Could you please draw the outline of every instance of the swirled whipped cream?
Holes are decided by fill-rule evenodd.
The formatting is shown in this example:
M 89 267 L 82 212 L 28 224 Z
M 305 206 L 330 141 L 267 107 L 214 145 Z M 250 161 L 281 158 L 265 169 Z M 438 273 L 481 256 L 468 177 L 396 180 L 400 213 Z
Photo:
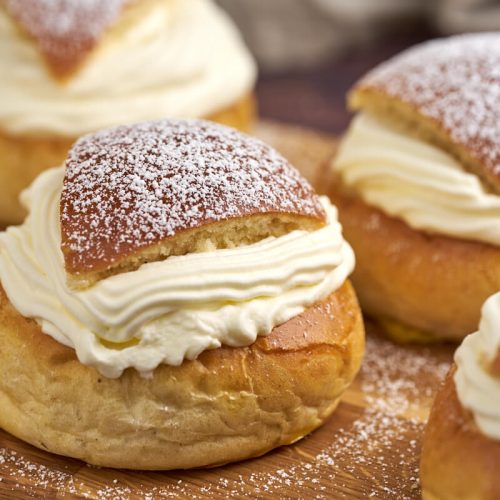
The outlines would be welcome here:
M 14 134 L 78 136 L 96 129 L 150 119 L 169 117 L 206 117 L 231 105 L 251 91 L 255 80 L 256 71 L 254 63 L 239 34 L 227 15 L 210 0 L 171 0 L 158 2 L 127 29 L 107 39 L 91 55 L 83 68 L 62 85 L 51 75 L 34 41 L 21 34 L 15 23 L 4 9 L 0 10 L 0 128 Z
M 500 440 L 500 378 L 494 377 L 489 368 L 498 354 L 500 346 L 500 293 L 496 293 L 485 302 L 482 309 L 482 316 L 479 327 L 479 331 L 466 337 L 455 353 L 455 360 L 457 367 L 454 377 L 458 398 L 463 406 L 471 411 L 475 422 L 483 434 L 493 439 Z
M 335 208 L 323 197 L 322 202 L 328 215 L 328 225 L 313 232 L 295 231 L 277 238 L 269 238 L 255 244 L 228 249 L 170 257 L 163 261 L 145 264 L 137 270 L 112 276 L 83 291 L 74 291 L 67 287 L 62 253 L 60 249 L 59 201 L 65 171 L 59 167 L 43 173 L 21 197 L 30 213 L 23 225 L 9 228 L 0 235 L 0 280 L 12 304 L 23 316 L 36 319 L 43 331 L 61 343 L 75 349 L 81 363 L 93 366 L 109 378 L 119 377 L 126 368 L 133 367 L 146 377 L 160 364 L 180 365 L 185 358 L 194 360 L 202 351 L 226 345 L 243 346 L 252 344 L 258 335 L 266 335 L 276 326 L 301 313 L 310 305 L 327 296 L 342 285 L 354 267 L 354 256 L 350 246 L 343 239 Z
M 341 145 L 332 167 L 340 175 L 344 184 L 359 194 L 363 200 L 388 214 L 402 219 L 412 228 L 454 237 L 500 245 L 500 196 L 488 192 L 477 176 L 469 173 L 452 157 L 438 148 L 402 132 L 366 114 L 356 116 Z

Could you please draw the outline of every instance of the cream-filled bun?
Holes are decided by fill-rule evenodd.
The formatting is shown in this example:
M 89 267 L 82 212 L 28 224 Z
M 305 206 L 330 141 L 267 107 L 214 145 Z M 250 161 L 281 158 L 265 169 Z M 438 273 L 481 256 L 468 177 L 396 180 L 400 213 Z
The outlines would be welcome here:
M 424 499 L 439 500 L 471 499 L 478 500 L 494 500 L 500 498 L 500 477 L 498 473 L 500 466 L 500 293 L 496 293 L 485 302 L 478 331 L 466 337 L 455 353 L 455 361 L 433 405 L 424 438 L 421 462 L 421 480 Z
M 62 163 L 70 147 L 79 136 L 102 128 L 152 119 L 173 118 L 205 118 L 246 130 L 252 126 L 255 110 L 252 94 L 256 72 L 255 64 L 231 20 L 212 0 L 88 0 L 6 0 L 0 3 L 0 161 L 0 226 L 21 222 L 26 214 L 17 197 L 41 171 Z
M 29 213 L 23 225 L 9 228 L 0 237 L 0 427 L 40 448 L 103 466 L 138 469 L 166 469 L 211 466 L 256 456 L 278 446 L 294 442 L 321 425 L 335 409 L 342 394 L 359 370 L 364 348 L 364 329 L 358 304 L 348 279 L 354 265 L 354 254 L 342 236 L 335 207 L 315 194 L 310 185 L 283 157 L 262 142 L 223 126 L 200 120 L 167 120 L 114 128 L 83 137 L 72 147 L 64 167 L 44 171 L 21 197 Z
M 345 235 L 356 253 L 357 264 L 353 279 L 362 307 L 367 313 L 379 319 L 389 332 L 403 340 L 443 338 L 460 340 L 477 327 L 482 303 L 500 288 L 500 71 L 500 32 L 459 36 L 431 41 L 408 50 L 372 70 L 355 85 L 349 96 L 349 107 L 357 112 L 332 164 L 333 180 L 328 192 L 338 208 Z

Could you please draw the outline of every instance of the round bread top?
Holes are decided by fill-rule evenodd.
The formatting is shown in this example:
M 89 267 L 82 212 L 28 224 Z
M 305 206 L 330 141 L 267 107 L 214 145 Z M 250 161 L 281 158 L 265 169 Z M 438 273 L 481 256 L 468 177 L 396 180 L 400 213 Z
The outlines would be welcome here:
M 49 66 L 54 73 L 59 76 L 64 76 L 74 71 L 93 48 L 97 45 L 106 29 L 119 17 L 125 4 L 132 0 L 6 0 L 5 4 L 8 12 L 37 43 Z
M 375 91 L 405 104 L 435 123 L 437 127 L 444 130 L 449 139 L 458 146 L 464 148 L 472 159 L 480 165 L 476 172 L 500 193 L 500 32 L 462 35 L 428 42 L 407 50 L 372 70 L 354 87 L 354 92 Z
M 308 220 L 319 226 L 325 223 L 326 215 L 318 197 L 309 184 L 280 154 L 259 140 L 238 132 L 233 129 L 202 120 L 163 120 L 113 128 L 85 136 L 76 142 L 68 156 L 60 204 L 62 247 L 67 273 L 83 273 L 104 268 L 123 258 L 190 230 L 223 221 L 262 214 L 291 214 L 299 220 Z

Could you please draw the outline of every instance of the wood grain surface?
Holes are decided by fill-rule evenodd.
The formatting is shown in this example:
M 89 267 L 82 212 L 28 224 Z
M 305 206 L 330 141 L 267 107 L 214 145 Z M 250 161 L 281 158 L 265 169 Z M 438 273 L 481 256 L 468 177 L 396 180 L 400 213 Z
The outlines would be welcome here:
M 387 499 L 420 498 L 418 467 L 421 436 L 433 396 L 451 361 L 453 345 L 438 345 L 429 347 L 397 345 L 381 336 L 374 325 L 367 323 L 367 352 L 360 374 L 345 394 L 336 412 L 323 427 L 294 445 L 278 449 L 262 457 L 214 469 L 170 472 L 137 472 L 95 468 L 78 461 L 49 454 L 24 443 L 0 430 L 0 498 L 88 498 L 92 499 L 215 498 L 319 498 L 374 498 Z M 256 133 L 273 144 L 314 182 L 320 169 L 324 168 L 335 147 L 335 140 L 327 136 L 298 128 L 266 123 L 260 125 Z

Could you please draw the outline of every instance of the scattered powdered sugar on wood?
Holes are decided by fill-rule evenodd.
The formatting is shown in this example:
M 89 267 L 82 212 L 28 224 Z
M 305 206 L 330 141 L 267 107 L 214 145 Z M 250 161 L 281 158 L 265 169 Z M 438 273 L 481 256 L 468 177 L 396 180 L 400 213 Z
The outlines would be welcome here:
M 74 480 L 73 476 L 70 471 L 66 471 L 35 462 L 26 458 L 21 454 L 13 450 L 6 448 L 0 448 L 0 479 L 7 485 L 11 485 L 12 491 L 20 491 L 30 496 L 34 496 L 39 491 L 49 489 L 59 491 L 63 491 L 69 494 L 75 493 Z M 12 497 L 17 496 L 13 494 Z
M 201 120 L 163 120 L 113 128 L 83 137 L 73 147 L 66 162 L 66 172 L 61 200 L 62 243 L 68 268 L 91 267 L 93 262 L 99 265 L 113 262 L 117 257 L 153 244 L 180 232 L 214 222 L 261 213 L 290 213 L 308 217 L 324 219 L 325 214 L 318 198 L 307 181 L 278 152 L 259 140 L 227 127 Z
M 491 176 L 496 177 L 496 182 L 500 182 L 500 33 L 462 35 L 428 42 L 407 50 L 372 70 L 360 82 L 361 87 L 378 88 L 416 108 L 422 113 L 442 125 L 454 142 L 468 149 L 475 158 L 485 164 Z
M 56 72 L 63 73 L 71 71 L 78 66 L 84 57 L 96 46 L 105 30 L 116 20 L 128 0 L 6 0 L 6 5 L 9 12 L 37 42 L 42 52 Z
M 325 426 L 294 446 L 284 447 L 264 457 L 219 468 L 202 471 L 159 473 L 133 473 L 80 466 L 78 461 L 68 460 L 70 468 L 64 469 L 42 464 L 44 458 L 29 460 L 12 450 L 0 447 L 0 491 L 7 485 L 14 493 L 44 496 L 44 492 L 60 491 L 69 496 L 100 499 L 209 498 L 302 498 L 306 499 L 357 498 L 407 499 L 420 498 L 419 474 L 418 467 L 421 438 L 427 413 L 433 396 L 450 365 L 452 348 L 443 347 L 427 348 L 398 346 L 377 336 L 368 336 L 366 357 L 358 379 L 346 395 L 336 414 Z M 364 411 L 353 402 L 358 397 L 364 399 L 367 407 Z

